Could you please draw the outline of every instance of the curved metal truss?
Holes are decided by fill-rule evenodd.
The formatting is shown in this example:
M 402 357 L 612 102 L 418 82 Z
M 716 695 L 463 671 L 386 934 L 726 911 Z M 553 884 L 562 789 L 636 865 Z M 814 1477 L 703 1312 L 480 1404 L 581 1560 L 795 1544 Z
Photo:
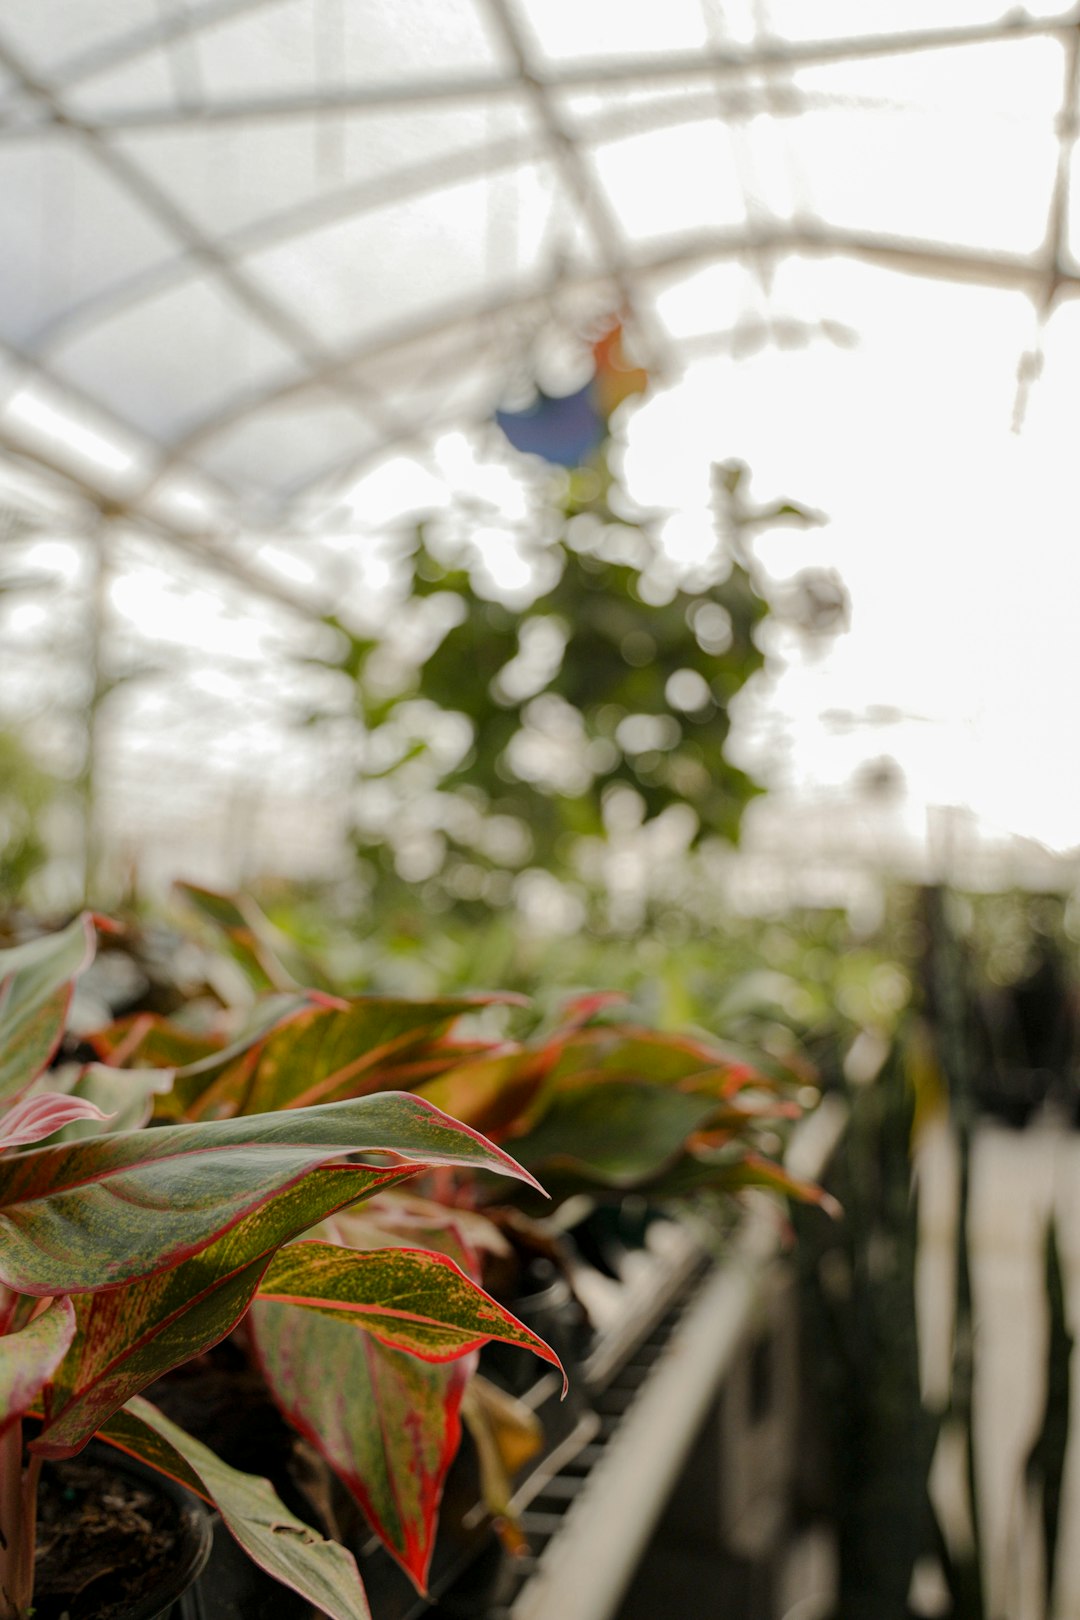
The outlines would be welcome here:
M 126 0 L 91 9 L 59 1 L 47 8 L 12 8 L 0 26 L 0 169 L 11 183 L 7 237 L 23 244 L 0 281 L 0 443 L 104 509 L 213 557 L 217 540 L 253 510 L 286 516 L 339 489 L 388 447 L 417 445 L 445 425 L 486 416 L 506 378 L 506 344 L 548 318 L 572 326 L 582 310 L 621 307 L 643 358 L 660 378 L 676 376 L 694 345 L 735 343 L 748 311 L 718 306 L 713 331 L 673 332 L 658 307 L 658 292 L 710 264 L 744 264 L 771 331 L 798 331 L 799 320 L 771 305 L 773 270 L 785 260 L 850 259 L 888 270 L 1019 290 L 1042 318 L 1080 287 L 1080 266 L 1069 243 L 1070 181 L 1078 124 L 1080 11 L 961 20 L 979 7 L 942 4 L 937 27 L 806 39 L 754 8 L 741 30 L 717 0 L 684 0 L 678 17 L 701 13 L 700 39 L 685 48 L 614 37 L 605 55 L 552 40 L 545 0 L 413 0 L 405 7 L 320 0 Z M 841 161 L 858 169 L 860 121 L 890 106 L 880 64 L 930 64 L 959 66 L 951 104 L 927 103 L 950 139 L 978 144 L 979 118 L 1025 120 L 1040 157 L 1020 184 L 1047 201 L 1040 239 L 961 241 L 930 231 L 882 228 L 817 208 L 803 169 L 805 121 L 842 115 L 852 132 Z M 633 164 L 655 190 L 673 153 L 692 168 L 671 178 L 706 201 L 667 228 L 642 227 Z M 1044 52 L 1034 79 L 1059 88 L 1017 113 L 1011 104 L 1010 63 L 1021 53 Z M 786 207 L 762 179 L 767 142 L 779 153 Z M 80 433 L 115 450 L 98 458 L 79 452 Z M 978 109 L 964 98 L 989 65 Z

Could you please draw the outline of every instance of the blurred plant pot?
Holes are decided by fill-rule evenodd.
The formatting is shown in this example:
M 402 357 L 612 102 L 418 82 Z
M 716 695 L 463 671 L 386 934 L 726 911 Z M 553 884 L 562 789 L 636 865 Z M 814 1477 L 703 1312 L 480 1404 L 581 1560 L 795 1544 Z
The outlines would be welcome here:
M 33 1614 L 37 1620 L 187 1620 L 183 1600 L 208 1560 L 212 1538 L 210 1513 L 190 1491 L 107 1446 L 92 1444 L 76 1457 L 44 1465 L 39 1493 L 38 1538 Z

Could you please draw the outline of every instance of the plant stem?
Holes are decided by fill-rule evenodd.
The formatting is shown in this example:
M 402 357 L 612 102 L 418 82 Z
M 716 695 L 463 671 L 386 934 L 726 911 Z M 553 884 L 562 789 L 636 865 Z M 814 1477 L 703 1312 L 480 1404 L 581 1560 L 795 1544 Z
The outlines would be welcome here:
M 28 1609 L 31 1593 L 26 1589 L 28 1576 L 25 1567 L 24 1500 L 22 1474 L 22 1422 L 16 1420 L 0 1438 L 0 1620 L 22 1620 Z
M 39 1455 L 31 1453 L 22 1483 L 22 1527 L 19 1568 L 20 1578 L 20 1595 L 28 1615 L 32 1610 L 33 1593 L 35 1578 L 36 1529 L 38 1487 L 43 1460 Z

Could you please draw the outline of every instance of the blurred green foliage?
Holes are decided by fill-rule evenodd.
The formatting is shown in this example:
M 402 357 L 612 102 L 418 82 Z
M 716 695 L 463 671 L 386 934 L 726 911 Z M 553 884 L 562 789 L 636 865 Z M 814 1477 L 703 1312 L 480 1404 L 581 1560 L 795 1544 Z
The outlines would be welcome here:
M 713 470 L 717 537 L 711 554 L 692 569 L 676 572 L 647 514 L 635 512 L 602 457 L 597 467 L 559 479 L 521 559 L 531 576 L 524 604 L 499 600 L 478 551 L 451 549 L 422 523 L 412 540 L 404 614 L 421 607 L 436 640 L 414 656 L 394 655 L 402 625 L 393 620 L 380 635 L 350 633 L 336 616 L 327 620 L 335 645 L 318 664 L 349 681 L 349 708 L 364 737 L 354 834 L 380 912 L 404 899 L 402 884 L 425 882 L 424 906 L 479 916 L 510 901 L 515 877 L 530 870 L 553 874 L 584 897 L 600 888 L 596 853 L 615 829 L 649 827 L 674 812 L 685 848 L 711 837 L 735 842 L 744 807 L 761 788 L 727 757 L 733 702 L 765 665 L 765 625 L 774 614 L 749 544 L 756 533 L 780 522 L 806 526 L 817 516 L 787 500 L 754 509 L 746 498 L 747 469 L 733 462 Z M 805 584 L 799 597 L 806 629 L 835 631 L 844 604 Z M 426 855 L 411 860 L 407 844 L 415 831 L 415 797 L 428 793 Z M 341 723 L 341 709 L 307 716 L 308 723 Z
M 0 731 L 0 909 L 7 909 L 18 901 L 31 877 L 44 865 L 47 855 L 42 819 L 56 792 L 56 785 L 52 778 L 38 766 L 20 739 L 14 733 Z

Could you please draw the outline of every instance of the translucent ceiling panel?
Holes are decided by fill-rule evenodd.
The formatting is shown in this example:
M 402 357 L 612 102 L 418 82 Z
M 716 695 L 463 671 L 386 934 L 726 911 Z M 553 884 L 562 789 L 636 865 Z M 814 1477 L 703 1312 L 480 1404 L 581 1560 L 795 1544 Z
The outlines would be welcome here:
M 193 45 L 180 39 L 167 48 L 144 52 L 110 70 L 97 72 L 82 82 L 77 80 L 69 89 L 62 88 L 65 105 L 82 116 L 104 118 L 137 110 L 190 105 L 197 98 L 200 85 Z
M 302 311 L 328 344 L 376 342 L 382 334 L 395 338 L 416 322 L 437 329 L 442 321 L 506 293 L 521 277 L 549 275 L 552 255 L 562 250 L 558 219 L 553 218 L 551 187 L 509 174 L 445 188 L 426 198 L 376 210 L 247 259 L 248 268 L 273 295 Z
M 254 387 L 295 375 L 299 369 L 292 355 L 213 284 L 204 280 L 167 293 L 97 326 L 59 350 L 54 363 L 58 372 L 93 391 L 123 418 L 137 423 L 154 438 L 165 443 L 199 419 Z
M 259 494 L 267 490 L 284 493 L 297 484 L 306 482 L 346 457 L 373 449 L 380 439 L 379 431 L 372 425 L 365 425 L 357 413 L 325 391 L 312 391 L 241 423 L 201 450 L 200 463 L 235 486 L 247 486 Z
M 501 62 L 471 0 L 441 0 L 434 10 L 429 0 L 352 0 L 341 8 L 314 4 L 309 0 L 278 0 L 251 14 L 201 33 L 199 44 L 200 63 L 207 96 L 212 99 L 279 91 L 339 87 L 344 83 L 372 83 L 490 69 Z
M 254 94 L 264 95 L 288 91 L 310 91 L 318 86 L 318 22 L 327 13 L 306 0 L 270 0 L 267 4 L 233 20 L 201 31 L 198 43 L 199 68 L 205 95 L 211 100 Z
M 515 12 L 526 23 L 542 55 L 555 62 L 580 58 L 645 57 L 660 53 L 699 50 L 709 43 L 708 25 L 701 0 L 666 0 L 663 5 L 628 4 L 626 0 L 592 0 L 584 6 L 580 0 L 507 0 Z
M 353 0 L 345 9 L 346 26 L 344 59 L 347 79 L 356 82 L 411 80 L 427 76 L 445 77 L 508 68 L 512 65 L 502 42 L 495 40 L 487 24 L 485 0 L 439 0 L 434 10 L 430 0 Z
M 761 294 L 753 271 L 740 261 L 730 259 L 689 269 L 681 274 L 670 274 L 650 281 L 656 313 L 667 331 L 682 347 L 696 339 L 730 332 L 760 306 Z
M 19 342 L 32 341 L 60 311 L 91 297 L 132 271 L 160 262 L 173 253 L 175 244 L 69 134 L 54 133 L 0 145 L 0 184 L 9 223 L 0 260 L 0 322 L 7 336 Z
M 17 51 L 25 53 L 30 64 L 47 76 L 52 66 L 83 50 L 123 38 L 129 31 L 155 23 L 161 17 L 157 0 L 29 0 L 29 3 L 12 3 L 4 7 L 2 20 L 3 36 Z
M 638 243 L 741 223 L 746 217 L 746 203 L 729 133 L 716 122 L 698 121 L 681 127 L 669 128 L 602 144 L 591 150 L 590 161 L 627 237 Z
M 395 200 L 397 182 L 417 194 L 440 183 L 440 165 L 451 165 L 461 153 L 475 152 L 477 172 L 483 172 L 489 151 L 496 160 L 506 142 L 515 141 L 518 156 L 532 126 L 524 103 L 500 100 L 487 107 L 454 105 L 218 125 L 199 125 L 126 135 L 121 144 L 206 232 L 232 234 L 266 221 L 270 232 L 304 228 L 306 220 L 295 211 L 315 202 L 330 211 L 337 201 L 344 215 L 374 202 Z
M 869 96 L 846 108 L 840 92 L 836 110 L 809 110 L 798 125 L 798 152 L 817 212 L 827 221 L 854 229 L 1019 254 L 1034 252 L 1044 237 L 1056 162 L 1055 117 L 1061 93 L 1062 53 L 1054 43 L 1036 40 L 1007 46 L 970 47 L 892 63 L 887 75 L 878 67 L 859 81 L 873 86 Z M 799 73 L 799 86 L 838 89 L 839 69 L 813 69 Z M 854 68 L 847 67 L 842 77 L 854 84 Z

